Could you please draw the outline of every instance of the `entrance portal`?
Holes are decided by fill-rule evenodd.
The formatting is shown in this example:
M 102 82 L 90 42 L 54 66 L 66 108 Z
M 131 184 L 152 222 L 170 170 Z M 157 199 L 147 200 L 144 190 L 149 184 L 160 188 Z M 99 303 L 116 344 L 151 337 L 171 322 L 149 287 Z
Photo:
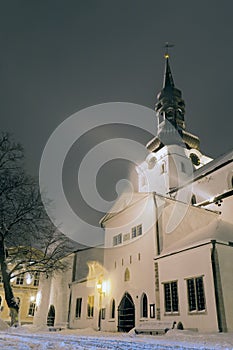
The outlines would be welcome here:
M 53 305 L 51 305 L 49 309 L 48 315 L 47 318 L 47 326 L 53 327 L 54 326 L 55 318 L 55 309 Z
M 132 298 L 129 293 L 125 293 L 118 307 L 118 331 L 121 332 L 129 332 L 134 326 L 135 328 L 135 307 Z

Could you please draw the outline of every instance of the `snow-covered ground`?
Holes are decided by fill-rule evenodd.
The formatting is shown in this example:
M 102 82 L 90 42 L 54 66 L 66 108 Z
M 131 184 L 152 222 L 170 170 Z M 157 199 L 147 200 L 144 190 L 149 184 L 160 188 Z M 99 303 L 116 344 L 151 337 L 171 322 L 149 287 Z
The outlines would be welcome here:
M 115 333 L 97 332 L 89 329 L 85 330 L 64 330 L 57 332 L 50 332 L 46 329 L 39 329 L 32 326 L 23 326 L 15 329 L 9 328 L 0 331 L 0 347 L 4 350 L 49 350 L 54 349 L 59 350 L 88 349 L 95 350 L 106 349 L 129 350 L 146 350 L 159 349 L 163 350 L 174 349 L 212 349 L 233 349 L 233 333 L 207 334 L 203 334 L 187 331 L 170 330 L 166 335 L 152 336 L 135 335 L 132 331 L 130 334 Z

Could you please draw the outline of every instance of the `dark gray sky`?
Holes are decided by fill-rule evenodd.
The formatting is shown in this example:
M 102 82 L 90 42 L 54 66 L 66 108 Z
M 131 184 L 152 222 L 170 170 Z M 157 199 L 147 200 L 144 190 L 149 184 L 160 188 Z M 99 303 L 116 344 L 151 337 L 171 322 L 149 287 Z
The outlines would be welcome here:
M 171 64 L 176 86 L 182 90 L 186 105 L 186 115 L 187 129 L 201 138 L 201 150 L 214 158 L 232 148 L 232 122 L 233 52 L 233 23 L 232 19 L 233 2 L 225 0 L 219 1 L 156 0 L 92 1 L 53 0 L 47 1 L 23 0 L 11 1 L 0 1 L 0 103 L 1 129 L 12 132 L 17 140 L 25 146 L 29 169 L 36 174 L 42 150 L 49 136 L 62 121 L 75 112 L 85 107 L 100 103 L 114 101 L 125 101 L 144 105 L 153 108 L 157 93 L 161 89 L 164 66 L 162 45 L 167 41 L 176 44 L 171 53 Z

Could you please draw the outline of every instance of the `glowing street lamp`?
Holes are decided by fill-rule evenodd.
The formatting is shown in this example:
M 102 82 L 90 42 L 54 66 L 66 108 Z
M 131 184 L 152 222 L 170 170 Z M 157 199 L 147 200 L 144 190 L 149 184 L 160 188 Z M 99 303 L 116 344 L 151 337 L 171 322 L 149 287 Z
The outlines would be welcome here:
M 102 280 L 102 277 L 101 280 L 100 278 L 96 284 L 96 288 L 99 294 L 99 307 L 98 324 L 98 330 L 101 330 L 101 319 L 105 318 L 104 315 L 104 309 L 102 309 L 102 304 L 103 296 L 108 295 L 109 295 L 110 291 L 110 280 Z
M 101 328 L 101 318 L 102 314 L 101 316 L 102 310 L 102 297 L 104 293 L 102 287 L 103 287 L 103 283 L 102 280 L 99 280 L 96 285 L 97 290 L 99 294 L 99 306 L 98 323 L 98 329 L 100 332 Z

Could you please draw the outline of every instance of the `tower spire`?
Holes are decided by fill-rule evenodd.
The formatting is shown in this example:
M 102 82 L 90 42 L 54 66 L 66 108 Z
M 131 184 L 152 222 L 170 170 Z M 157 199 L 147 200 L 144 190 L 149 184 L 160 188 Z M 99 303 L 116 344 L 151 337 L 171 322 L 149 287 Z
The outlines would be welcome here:
M 189 148 L 194 148 L 199 149 L 199 138 L 185 131 L 185 122 L 184 118 L 185 112 L 185 104 L 182 95 L 181 91 L 177 88 L 175 86 L 170 66 L 168 49 L 174 46 L 166 42 L 165 48 L 165 52 L 164 56 L 165 60 L 165 69 L 164 73 L 163 86 L 157 97 L 157 102 L 155 106 L 155 109 L 158 120 L 158 135 L 147 144 L 147 148 L 152 152 L 156 151 L 164 146 L 164 144 L 173 144 L 179 141 L 175 140 L 177 138 L 170 136 L 174 134 L 175 129 L 180 137 L 178 139 L 183 141 L 184 145 Z
M 164 57 L 166 61 L 165 62 L 165 70 L 164 75 L 163 88 L 170 86 L 171 87 L 175 87 L 174 82 L 171 71 L 169 61 L 169 48 L 171 48 L 175 46 L 167 42 L 164 47 L 165 48 L 165 52 Z
M 168 54 L 166 55 L 165 53 L 165 61 L 166 59 L 165 66 L 164 79 L 163 84 L 163 88 L 169 87 L 173 87 L 174 88 L 175 86 L 169 62 L 169 56 Z

